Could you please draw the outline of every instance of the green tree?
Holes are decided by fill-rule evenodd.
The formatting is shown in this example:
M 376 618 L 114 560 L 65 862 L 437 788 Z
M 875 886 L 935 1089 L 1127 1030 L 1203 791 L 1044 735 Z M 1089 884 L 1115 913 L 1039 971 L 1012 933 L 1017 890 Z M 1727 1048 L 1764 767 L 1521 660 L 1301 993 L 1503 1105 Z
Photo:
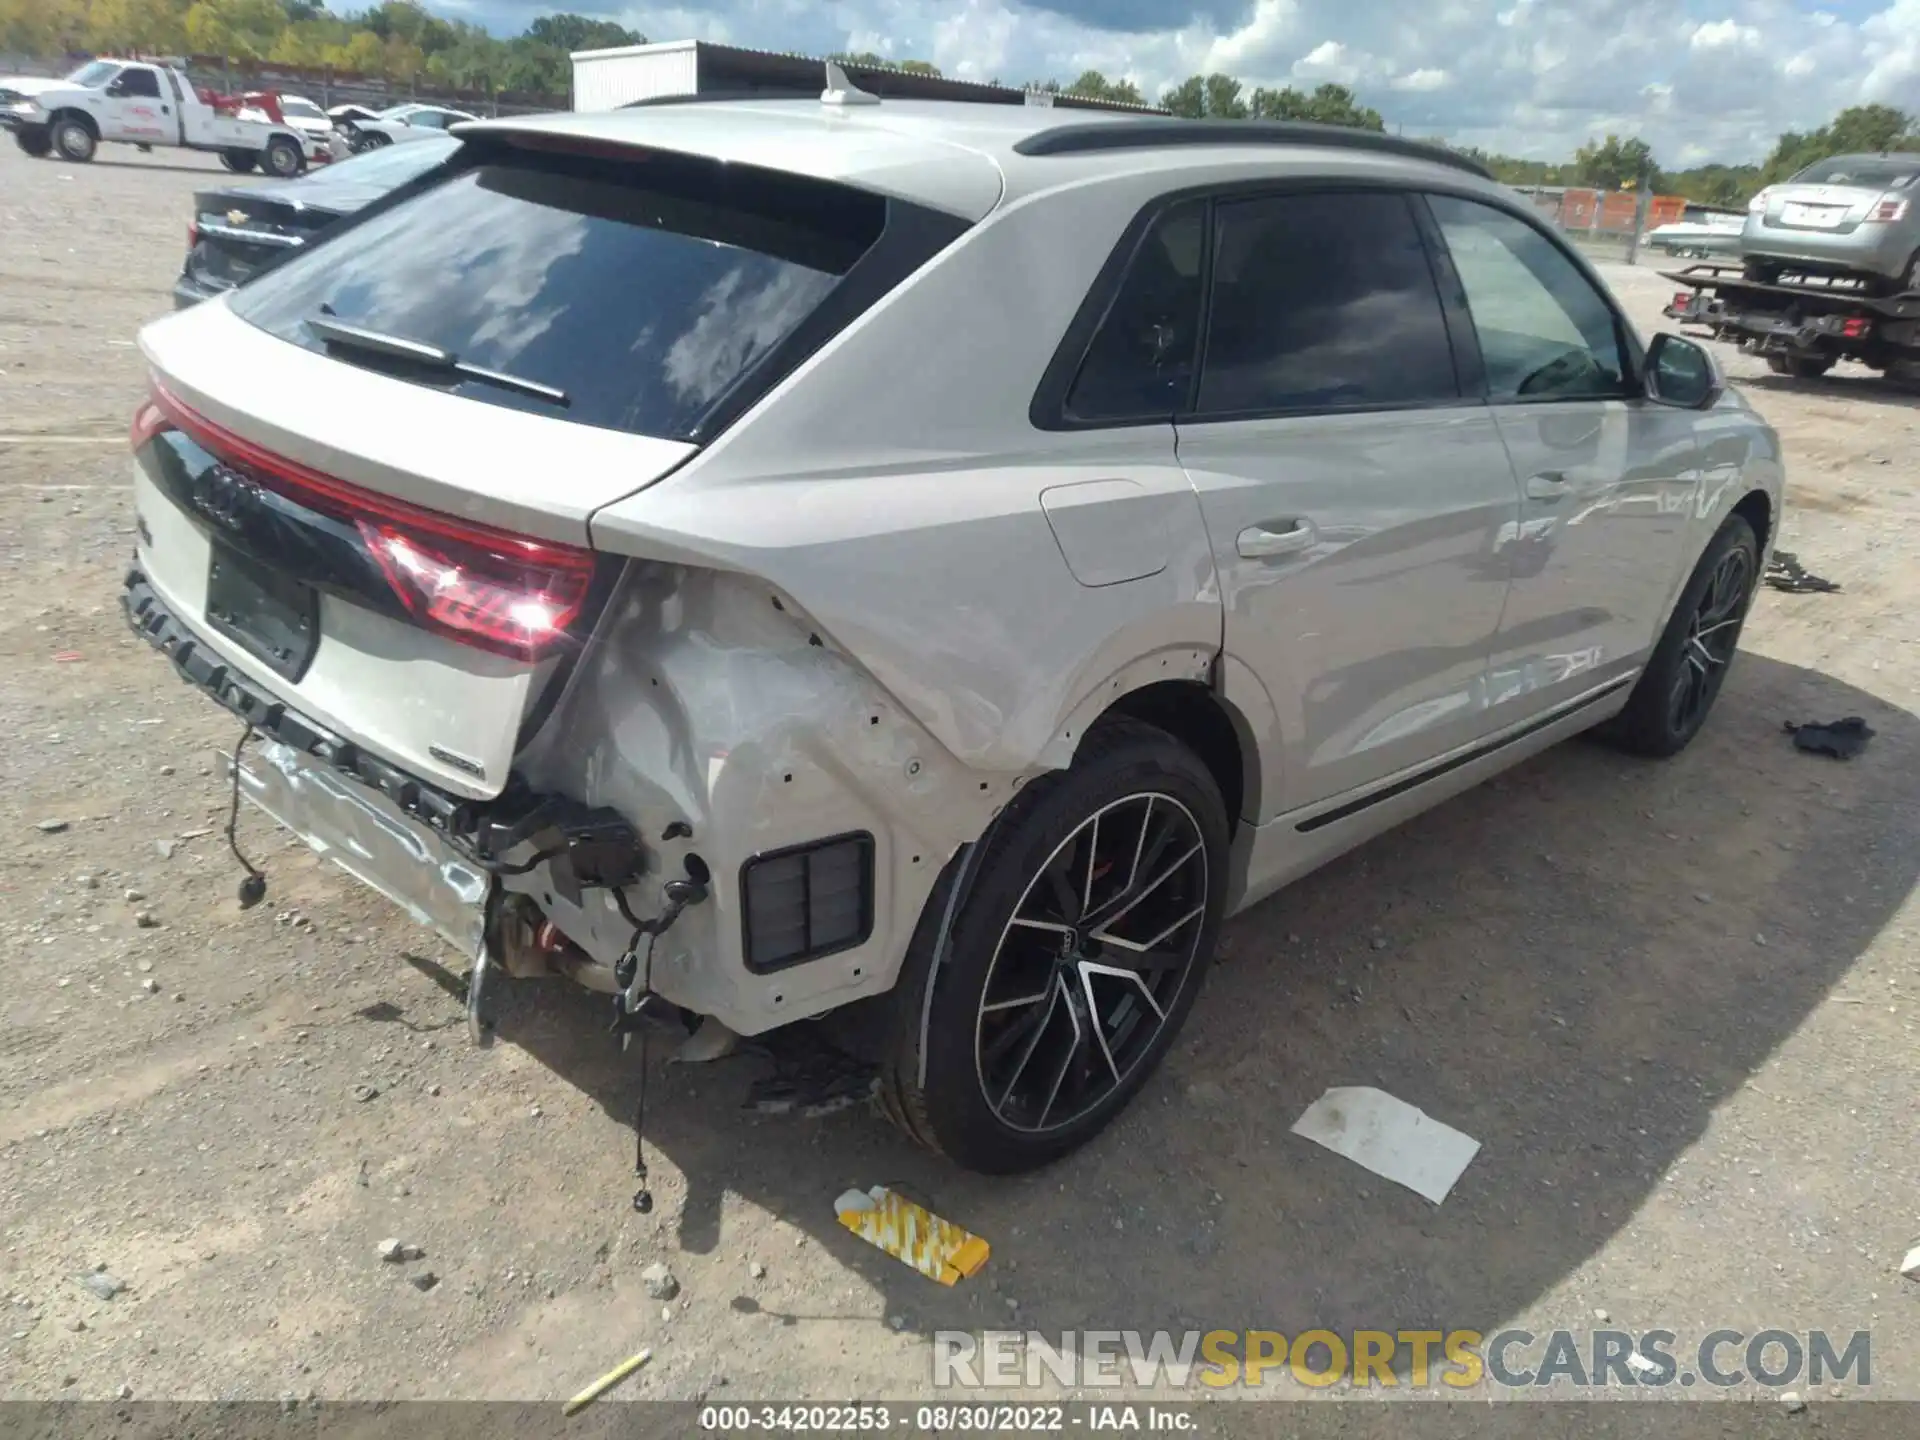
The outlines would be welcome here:
M 286 12 L 277 0 L 197 0 L 184 16 L 184 40 L 197 53 L 240 59 L 264 59 L 269 55 L 289 24 Z
M 567 53 L 595 49 L 607 49 L 648 43 L 644 35 L 613 22 L 572 14 L 563 13 L 538 17 L 524 31 L 524 38 Z
M 1599 188 L 1614 190 L 1635 186 L 1657 186 L 1659 173 L 1649 146 L 1637 137 L 1625 139 L 1610 133 L 1600 142 L 1590 142 L 1577 150 L 1574 159 L 1574 172 L 1582 183 Z
M 1204 76 L 1194 75 L 1162 93 L 1161 106 L 1174 114 L 1188 118 L 1241 119 L 1248 117 L 1248 105 L 1242 97 L 1243 84 L 1233 77 L 1218 72 Z
M 1064 94 L 1113 103 L 1141 105 L 1145 103 L 1137 86 L 1128 79 L 1111 80 L 1098 70 L 1090 69 L 1081 74 L 1071 85 L 1065 87 Z

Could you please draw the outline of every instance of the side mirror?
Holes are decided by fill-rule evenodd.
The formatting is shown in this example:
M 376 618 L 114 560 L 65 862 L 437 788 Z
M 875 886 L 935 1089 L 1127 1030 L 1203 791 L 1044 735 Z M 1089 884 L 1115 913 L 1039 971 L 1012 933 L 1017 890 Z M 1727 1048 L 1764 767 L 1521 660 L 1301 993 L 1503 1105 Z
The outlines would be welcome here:
M 1649 398 L 1657 403 L 1678 408 L 1704 410 L 1712 407 L 1725 391 L 1726 381 L 1717 359 L 1705 346 L 1676 334 L 1662 333 L 1655 337 L 1646 354 L 1645 383 Z

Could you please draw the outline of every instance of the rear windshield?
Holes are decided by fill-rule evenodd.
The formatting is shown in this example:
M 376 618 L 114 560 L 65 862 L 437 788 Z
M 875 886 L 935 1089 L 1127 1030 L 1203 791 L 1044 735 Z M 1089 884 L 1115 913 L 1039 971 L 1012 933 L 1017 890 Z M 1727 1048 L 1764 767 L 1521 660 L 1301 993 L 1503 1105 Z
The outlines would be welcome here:
M 1920 175 L 1920 155 L 1904 158 L 1878 157 L 1838 157 L 1816 163 L 1793 177 L 1792 183 L 1820 184 L 1880 189 L 1904 188 Z
M 680 440 L 695 438 L 701 419 L 734 383 L 809 316 L 881 234 L 886 202 L 863 192 L 746 167 L 647 153 L 617 160 L 505 155 L 477 164 L 268 272 L 235 296 L 234 313 L 283 340 L 480 401 L 630 433 Z M 439 349 L 468 366 L 527 383 L 524 388 L 459 374 L 397 366 L 359 348 L 329 342 L 305 322 L 313 318 Z M 563 392 L 564 406 L 541 390 Z

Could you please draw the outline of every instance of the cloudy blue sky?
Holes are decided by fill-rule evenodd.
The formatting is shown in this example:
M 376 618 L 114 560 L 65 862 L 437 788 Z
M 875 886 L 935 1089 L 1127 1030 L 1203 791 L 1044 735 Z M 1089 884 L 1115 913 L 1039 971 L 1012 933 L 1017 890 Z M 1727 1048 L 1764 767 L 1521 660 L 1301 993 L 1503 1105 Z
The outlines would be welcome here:
M 1009 81 L 1072 77 L 1089 67 L 1133 78 L 1147 94 L 1196 71 L 1224 70 L 1254 85 L 1346 83 L 1408 134 L 1438 134 L 1514 154 L 1558 159 L 1594 133 L 1642 134 L 1668 166 L 1758 158 L 1782 129 L 1817 126 L 1844 105 L 1874 99 L 1920 111 L 1920 0 L 714 0 L 711 4 L 591 0 L 559 7 L 526 0 L 425 0 L 429 8 L 511 34 L 542 11 L 568 8 L 618 19 L 654 39 L 699 38 L 805 53 L 852 49 L 933 61 L 949 74 Z

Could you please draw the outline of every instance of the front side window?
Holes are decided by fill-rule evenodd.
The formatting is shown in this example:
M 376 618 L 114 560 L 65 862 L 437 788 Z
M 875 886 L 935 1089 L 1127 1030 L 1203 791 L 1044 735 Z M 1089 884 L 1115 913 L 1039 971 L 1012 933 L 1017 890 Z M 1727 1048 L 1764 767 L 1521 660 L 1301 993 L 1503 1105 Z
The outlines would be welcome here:
M 124 97 L 159 98 L 161 94 L 156 73 L 150 70 L 130 68 L 123 72 L 116 87 L 116 92 Z
M 1616 318 L 1603 296 L 1554 243 L 1531 225 L 1492 206 L 1448 196 L 1430 196 L 1429 203 L 1463 287 L 1484 360 L 1489 398 L 1498 401 L 1617 397 L 1627 393 L 1627 368 Z
M 1080 421 L 1120 421 L 1170 417 L 1186 405 L 1192 381 L 1200 321 L 1205 211 L 1203 203 L 1182 206 L 1161 217 L 1144 237 L 1082 363 L 1067 400 L 1067 415 Z
M 1382 192 L 1328 192 L 1222 202 L 1216 208 L 1211 295 L 1197 406 L 1201 416 L 1371 408 L 1441 402 L 1458 397 L 1459 389 L 1442 305 L 1410 202 L 1403 194 Z

